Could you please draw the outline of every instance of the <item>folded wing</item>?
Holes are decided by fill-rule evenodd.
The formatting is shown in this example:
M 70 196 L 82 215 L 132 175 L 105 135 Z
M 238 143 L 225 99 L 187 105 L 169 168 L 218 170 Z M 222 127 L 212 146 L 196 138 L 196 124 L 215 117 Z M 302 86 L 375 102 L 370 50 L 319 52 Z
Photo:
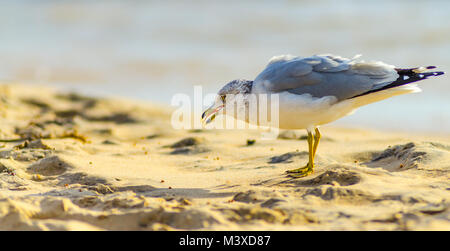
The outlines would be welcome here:
M 356 58 L 350 59 L 332 55 L 317 55 L 307 58 L 303 58 L 286 55 L 272 58 L 266 68 L 255 78 L 255 84 L 263 85 L 263 88 L 271 92 L 278 92 L 287 91 L 294 94 L 310 94 L 315 97 L 334 96 L 339 100 L 342 100 L 357 96 L 375 89 L 378 89 L 395 81 L 399 76 L 394 66 L 388 65 L 381 62 L 356 62 Z

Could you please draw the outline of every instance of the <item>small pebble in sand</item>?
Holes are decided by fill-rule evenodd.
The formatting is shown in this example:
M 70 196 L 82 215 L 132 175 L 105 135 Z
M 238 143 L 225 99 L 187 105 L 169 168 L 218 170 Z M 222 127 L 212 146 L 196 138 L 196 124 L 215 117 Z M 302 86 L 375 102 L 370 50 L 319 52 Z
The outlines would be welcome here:
M 162 180 L 161 179 L 160 183 L 164 183 L 166 181 Z
M 181 205 L 187 205 L 185 206 L 192 205 L 192 202 L 186 199 L 180 199 L 179 201 Z
M 99 215 L 97 218 L 97 219 L 102 220 L 106 219 L 108 216 L 104 215 Z
M 168 189 L 172 189 L 171 185 L 170 187 L 169 185 Z
M 340 184 L 336 181 L 332 181 L 331 180 L 330 185 L 335 186 L 340 186 Z

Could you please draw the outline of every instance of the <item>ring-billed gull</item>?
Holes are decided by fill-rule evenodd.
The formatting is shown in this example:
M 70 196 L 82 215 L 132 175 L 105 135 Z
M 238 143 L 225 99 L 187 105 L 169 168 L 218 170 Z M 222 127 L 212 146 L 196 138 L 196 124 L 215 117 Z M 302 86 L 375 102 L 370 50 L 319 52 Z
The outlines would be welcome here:
M 327 54 L 303 58 L 290 55 L 285 55 L 273 57 L 265 68 L 253 81 L 247 80 L 234 80 L 227 84 L 219 91 L 215 103 L 202 114 L 202 121 L 207 124 L 212 121 L 218 112 L 224 109 L 228 103 L 234 102 L 231 97 L 236 94 L 241 94 L 245 97 L 249 94 L 279 94 L 279 129 L 306 129 L 309 155 L 309 161 L 304 167 L 287 171 L 291 177 L 304 177 L 314 172 L 314 159 L 321 136 L 318 127 L 336 120 L 349 114 L 359 107 L 368 104 L 382 100 L 393 96 L 420 91 L 414 82 L 426 79 L 431 76 L 436 76 L 444 74 L 443 72 L 426 72 L 426 70 L 435 68 L 434 66 L 410 68 L 400 68 L 380 62 L 366 62 L 358 60 L 360 54 L 351 59 Z

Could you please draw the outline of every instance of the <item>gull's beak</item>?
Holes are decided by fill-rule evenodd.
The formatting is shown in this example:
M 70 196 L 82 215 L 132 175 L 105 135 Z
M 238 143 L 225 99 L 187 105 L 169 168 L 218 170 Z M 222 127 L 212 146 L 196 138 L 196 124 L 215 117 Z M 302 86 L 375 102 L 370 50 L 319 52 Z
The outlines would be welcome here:
M 202 121 L 204 125 L 208 124 L 214 120 L 216 116 L 216 115 L 219 111 L 223 109 L 224 105 L 223 104 L 216 106 L 214 103 L 213 105 L 204 111 L 202 115 Z

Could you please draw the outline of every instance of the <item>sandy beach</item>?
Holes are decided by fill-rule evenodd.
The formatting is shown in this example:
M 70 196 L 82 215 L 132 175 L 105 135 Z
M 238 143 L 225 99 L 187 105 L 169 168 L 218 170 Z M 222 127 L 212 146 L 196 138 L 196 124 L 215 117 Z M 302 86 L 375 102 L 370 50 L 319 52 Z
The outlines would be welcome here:
M 139 101 L 111 98 L 96 98 L 54 90 L 50 88 L 12 84 L 2 84 L 0 90 L 0 230 L 450 230 L 450 138 L 445 136 L 413 134 L 322 126 L 323 138 L 316 157 L 316 170 L 312 176 L 295 179 L 285 176 L 284 171 L 304 165 L 308 159 L 305 131 L 283 131 L 276 140 L 260 140 L 258 130 L 173 130 L 170 123 L 171 108 Z

